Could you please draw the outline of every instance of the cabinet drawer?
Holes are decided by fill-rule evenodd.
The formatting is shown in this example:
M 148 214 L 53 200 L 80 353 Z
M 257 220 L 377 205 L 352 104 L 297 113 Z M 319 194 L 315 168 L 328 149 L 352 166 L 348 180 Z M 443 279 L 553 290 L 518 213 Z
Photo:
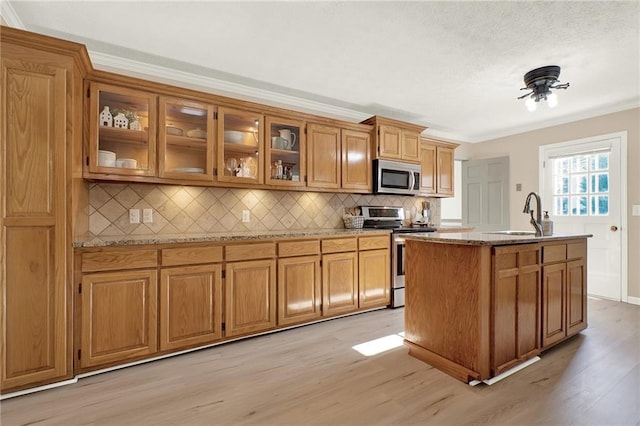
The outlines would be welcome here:
M 359 237 L 358 242 L 359 250 L 386 249 L 390 247 L 390 235 L 380 235 L 376 236 Z
M 230 245 L 225 247 L 225 253 L 226 261 L 234 261 L 254 259 L 272 258 L 276 256 L 276 244 L 273 242 L 261 242 L 261 243 Z
M 586 258 L 587 254 L 587 249 L 586 242 L 577 242 L 575 243 L 571 243 L 567 244 L 567 259 L 573 259 Z
M 278 245 L 278 253 L 279 257 L 285 257 L 298 256 L 318 254 L 320 253 L 320 240 L 311 240 L 309 241 L 296 241 L 280 242 Z
M 330 239 L 322 240 L 322 253 L 330 253 L 352 251 L 357 251 L 357 241 L 356 237 L 350 237 L 348 238 L 342 238 Z
M 93 271 L 101 271 L 142 268 L 150 268 L 157 267 L 158 263 L 158 255 L 156 249 L 144 249 L 126 248 L 128 249 L 115 250 L 114 249 L 83 253 L 82 256 L 82 272 Z
M 542 247 L 542 257 L 543 263 L 547 263 L 561 261 L 565 261 L 567 258 L 567 244 L 559 244 L 557 245 L 547 245 Z
M 223 250 L 222 246 L 215 246 L 211 247 L 187 247 L 163 249 L 162 252 L 162 266 L 188 265 L 193 264 L 211 263 L 220 262 L 223 260 Z

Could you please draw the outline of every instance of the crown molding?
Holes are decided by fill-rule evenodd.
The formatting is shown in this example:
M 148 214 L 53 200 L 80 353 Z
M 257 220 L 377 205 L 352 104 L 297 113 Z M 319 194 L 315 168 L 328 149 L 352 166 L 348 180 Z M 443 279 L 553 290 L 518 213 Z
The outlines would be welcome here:
M 9 0 L 0 0 L 0 13 L 5 24 L 13 28 L 19 29 L 26 30 L 26 28 L 22 22 L 18 15 L 15 11 Z
M 370 114 L 285 94 L 224 80 L 129 59 L 89 49 L 89 55 L 95 69 L 123 74 L 195 90 L 206 91 L 221 95 L 254 102 L 265 103 L 273 106 L 282 107 L 325 116 L 342 120 L 360 122 L 370 117 Z

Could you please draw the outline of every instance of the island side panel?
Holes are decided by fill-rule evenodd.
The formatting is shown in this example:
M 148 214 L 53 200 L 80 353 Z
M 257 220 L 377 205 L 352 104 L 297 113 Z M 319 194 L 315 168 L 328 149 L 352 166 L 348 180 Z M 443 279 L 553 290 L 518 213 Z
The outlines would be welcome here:
M 432 243 L 407 239 L 405 274 L 406 279 L 405 324 L 405 339 L 412 355 L 436 367 L 461 380 L 484 379 L 490 377 L 490 306 L 491 246 Z

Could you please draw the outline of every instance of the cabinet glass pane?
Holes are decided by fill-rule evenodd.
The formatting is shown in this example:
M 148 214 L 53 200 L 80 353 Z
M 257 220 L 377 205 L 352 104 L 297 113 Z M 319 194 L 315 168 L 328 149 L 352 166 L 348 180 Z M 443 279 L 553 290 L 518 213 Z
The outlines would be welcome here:
M 300 182 L 300 157 L 300 137 L 301 131 L 300 126 L 280 123 L 274 121 L 269 123 L 267 135 L 267 141 L 270 145 L 270 155 L 267 173 L 267 179 L 270 183 L 275 184 L 286 181 L 293 182 Z
M 166 137 L 165 169 L 169 172 L 201 174 L 205 173 L 207 168 L 207 138 L 208 134 L 207 117 L 208 111 L 206 107 L 188 106 L 167 102 L 166 107 L 165 127 Z
M 98 142 L 98 166 L 121 168 L 125 173 L 136 171 L 149 171 L 150 167 L 149 160 L 149 99 L 141 96 L 129 95 L 99 91 Z
M 249 114 L 237 114 L 230 112 L 224 113 L 223 124 L 224 128 L 223 137 L 223 154 L 224 176 L 251 179 L 258 179 L 259 165 L 260 122 L 260 116 Z

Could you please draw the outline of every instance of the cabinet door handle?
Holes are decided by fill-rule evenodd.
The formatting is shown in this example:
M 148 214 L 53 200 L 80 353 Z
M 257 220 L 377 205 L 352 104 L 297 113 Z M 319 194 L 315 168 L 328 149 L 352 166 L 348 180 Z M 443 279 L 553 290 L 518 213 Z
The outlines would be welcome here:
M 610 228 L 610 229 L 612 232 L 616 232 L 618 229 L 618 227 L 614 225 L 613 224 Z

